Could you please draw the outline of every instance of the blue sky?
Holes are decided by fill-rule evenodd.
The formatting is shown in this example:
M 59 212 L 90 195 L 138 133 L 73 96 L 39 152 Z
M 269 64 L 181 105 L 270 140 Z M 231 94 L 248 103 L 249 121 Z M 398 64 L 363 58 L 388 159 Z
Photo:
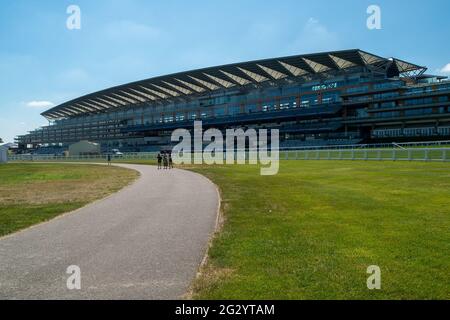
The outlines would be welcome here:
M 409 1 L 405 0 L 322 0 L 308 1 L 298 0 L 262 1 L 258 0 L 196 1 L 114 0 L 32 1 L 14 0 L 0 3 L 0 135 L 6 143 L 17 136 L 47 123 L 40 113 L 53 105 L 111 86 L 173 72 L 248 60 L 322 51 L 358 48 L 387 57 L 392 56 L 429 67 L 429 73 L 450 74 L 450 18 L 450 4 L 448 0 Z M 367 6 L 375 4 L 381 7 L 382 30 L 369 30 L 366 26 Z M 81 8 L 81 30 L 66 29 L 67 8 L 72 3 Z

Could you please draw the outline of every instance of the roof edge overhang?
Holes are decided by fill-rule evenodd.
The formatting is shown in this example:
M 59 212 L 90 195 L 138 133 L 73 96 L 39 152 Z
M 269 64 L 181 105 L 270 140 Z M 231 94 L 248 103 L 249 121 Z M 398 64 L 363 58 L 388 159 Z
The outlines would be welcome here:
M 389 59 L 378 56 L 359 49 L 345 50 L 297 55 L 235 63 L 212 67 L 203 68 L 145 79 L 116 86 L 85 95 L 61 104 L 43 112 L 40 114 L 50 120 L 74 117 L 87 114 L 107 112 L 112 109 L 149 102 L 154 103 L 173 101 L 220 90 L 227 90 L 231 88 L 240 88 L 250 85 L 259 86 L 265 83 L 270 83 L 291 78 L 307 78 L 313 76 L 319 76 L 325 73 L 344 71 L 349 68 L 358 67 L 385 68 L 389 64 L 401 73 L 409 73 L 417 71 L 422 75 L 427 69 L 399 59 Z

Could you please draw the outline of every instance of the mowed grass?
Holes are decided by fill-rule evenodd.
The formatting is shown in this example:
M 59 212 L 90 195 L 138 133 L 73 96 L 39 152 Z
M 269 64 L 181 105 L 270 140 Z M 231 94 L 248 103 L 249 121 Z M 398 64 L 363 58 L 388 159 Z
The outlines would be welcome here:
M 134 180 L 139 175 L 135 171 L 122 168 L 93 165 L 61 164 L 41 164 L 21 163 L 0 165 L 0 236 L 2 236 L 53 218 L 63 213 L 76 209 L 119 190 Z
M 450 163 L 318 161 L 281 161 L 279 175 L 268 177 L 260 176 L 257 166 L 206 166 L 189 168 L 208 177 L 220 187 L 225 221 L 210 250 L 208 263 L 193 286 L 193 297 L 199 299 L 450 299 Z M 367 268 L 370 264 L 381 267 L 382 289 L 372 291 L 367 288 Z

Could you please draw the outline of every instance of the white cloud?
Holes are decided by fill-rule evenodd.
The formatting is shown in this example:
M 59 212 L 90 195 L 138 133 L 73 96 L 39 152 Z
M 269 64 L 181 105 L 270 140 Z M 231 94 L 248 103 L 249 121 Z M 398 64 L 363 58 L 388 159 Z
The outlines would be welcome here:
M 446 74 L 450 74 L 450 63 L 449 63 L 441 69 L 440 68 L 440 72 Z
M 31 102 L 27 102 L 26 105 L 27 107 L 41 109 L 53 107 L 55 105 L 53 102 L 47 101 L 29 101 Z

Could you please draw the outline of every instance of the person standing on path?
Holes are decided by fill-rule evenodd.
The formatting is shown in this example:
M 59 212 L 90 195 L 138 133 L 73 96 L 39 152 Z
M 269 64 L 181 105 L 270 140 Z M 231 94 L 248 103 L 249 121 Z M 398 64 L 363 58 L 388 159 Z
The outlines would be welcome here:
M 173 161 L 171 153 L 170 152 L 168 157 L 169 165 L 169 169 L 173 169 Z
M 158 153 L 157 157 L 158 169 L 161 169 L 162 167 L 162 158 L 161 153 Z
M 111 164 L 111 154 L 108 154 L 107 156 L 108 166 L 112 165 Z
M 168 169 L 168 160 L 167 155 L 165 152 L 163 155 L 163 159 L 164 169 Z

